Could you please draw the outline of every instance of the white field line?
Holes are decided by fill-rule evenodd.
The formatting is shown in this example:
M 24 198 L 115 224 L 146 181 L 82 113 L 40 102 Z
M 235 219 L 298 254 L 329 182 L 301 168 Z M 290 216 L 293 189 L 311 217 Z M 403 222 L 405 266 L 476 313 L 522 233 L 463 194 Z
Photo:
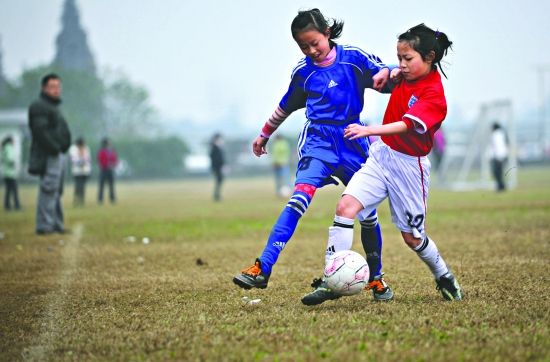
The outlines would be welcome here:
M 66 296 L 70 286 L 72 278 L 78 267 L 78 253 L 79 245 L 83 232 L 83 227 L 82 223 L 77 223 L 74 227 L 69 239 L 63 247 L 61 252 L 62 262 L 62 267 L 57 284 L 58 288 L 49 292 L 46 296 L 46 304 L 44 316 L 42 317 L 40 334 L 36 338 L 33 344 L 23 350 L 22 356 L 25 361 L 38 361 L 51 360 L 53 356 L 55 342 L 59 339 L 60 327 L 57 322 L 63 317 L 64 311 L 64 305 L 66 301 Z

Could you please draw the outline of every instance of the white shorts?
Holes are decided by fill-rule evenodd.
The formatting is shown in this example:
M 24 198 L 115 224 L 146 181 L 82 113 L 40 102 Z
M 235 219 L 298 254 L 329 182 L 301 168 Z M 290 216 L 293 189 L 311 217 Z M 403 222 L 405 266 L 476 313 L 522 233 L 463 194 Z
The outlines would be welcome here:
M 425 223 L 427 208 L 427 199 L 429 188 L 429 182 L 430 162 L 426 156 L 419 157 L 407 155 L 393 150 L 379 139 L 370 147 L 368 159 L 361 169 L 354 174 L 343 193 L 355 197 L 364 207 L 359 218 L 371 213 L 385 198 L 389 198 L 389 204 L 393 222 L 399 230 L 413 234 L 417 238 L 425 238 Z

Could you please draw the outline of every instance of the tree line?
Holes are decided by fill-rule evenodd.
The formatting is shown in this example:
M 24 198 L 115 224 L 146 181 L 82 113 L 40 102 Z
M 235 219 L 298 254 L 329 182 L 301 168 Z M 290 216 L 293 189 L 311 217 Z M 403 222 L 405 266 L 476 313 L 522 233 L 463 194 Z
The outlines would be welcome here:
M 164 135 L 159 122 L 158 111 L 151 105 L 148 90 L 144 87 L 133 82 L 122 72 L 105 68 L 100 76 L 90 72 L 63 69 L 49 65 L 24 70 L 14 81 L 7 80 L 6 88 L 0 100 L 0 108 L 27 108 L 32 101 L 37 98 L 40 92 L 40 80 L 45 74 L 53 72 L 61 76 L 63 89 L 61 109 L 69 124 L 73 138 L 83 136 L 94 151 L 103 137 L 109 137 L 129 169 L 128 175 L 136 177 L 173 177 L 183 174 L 183 159 L 189 151 L 187 144 L 178 137 Z M 31 139 L 26 139 L 24 147 L 28 148 Z M 24 152 L 25 158 L 28 152 Z

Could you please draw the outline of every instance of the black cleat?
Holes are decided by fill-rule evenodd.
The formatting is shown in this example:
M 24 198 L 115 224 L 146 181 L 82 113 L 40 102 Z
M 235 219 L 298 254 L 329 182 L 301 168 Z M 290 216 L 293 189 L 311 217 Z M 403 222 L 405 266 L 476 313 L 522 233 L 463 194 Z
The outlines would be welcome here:
M 316 289 L 312 293 L 307 294 L 301 299 L 302 303 L 309 306 L 316 305 L 320 304 L 328 300 L 334 300 L 340 298 L 341 296 L 332 291 L 327 285 L 327 283 L 322 279 L 317 279 L 317 278 L 313 280 L 311 286 Z
M 450 272 L 440 277 L 436 282 L 437 286 L 436 289 L 440 291 L 446 300 L 453 300 L 460 301 L 464 299 L 464 294 L 454 275 Z
M 233 278 L 233 282 L 242 288 L 247 289 L 255 288 L 266 289 L 270 275 L 263 273 L 261 269 L 261 263 L 259 259 L 256 259 L 255 264 L 249 267 L 242 270 L 241 274 L 237 275 Z

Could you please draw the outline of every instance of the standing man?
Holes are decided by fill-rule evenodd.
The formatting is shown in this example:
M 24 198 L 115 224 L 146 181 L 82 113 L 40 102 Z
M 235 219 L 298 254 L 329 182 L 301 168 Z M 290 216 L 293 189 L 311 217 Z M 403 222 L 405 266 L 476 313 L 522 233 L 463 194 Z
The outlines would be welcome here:
M 103 191 L 105 182 L 107 182 L 109 189 L 109 197 L 112 204 L 116 202 L 114 183 L 115 169 L 118 163 L 118 157 L 114 148 L 112 147 L 109 139 L 105 137 L 101 142 L 101 147 L 97 154 L 97 158 L 100 170 L 98 197 L 98 203 L 103 204 Z
M 65 154 L 71 143 L 71 135 L 66 121 L 58 108 L 61 102 L 61 78 L 57 75 L 52 73 L 43 77 L 41 83 L 42 87 L 40 97 L 29 106 L 29 123 L 32 139 L 28 170 L 30 174 L 40 176 L 40 180 L 36 218 L 36 233 L 40 235 L 55 233 L 65 233 L 63 210 L 61 200 L 63 189 Z
M 508 157 L 508 139 L 506 133 L 502 127 L 498 122 L 494 122 L 492 126 L 491 141 L 491 167 L 493 176 L 497 184 L 496 189 L 497 192 L 502 192 L 506 190 L 506 186 L 504 180 L 504 170 Z
M 219 133 L 215 133 L 211 141 L 209 154 L 211 162 L 211 169 L 213 173 L 215 182 L 214 189 L 213 199 L 217 202 L 221 201 L 221 189 L 224 177 L 225 158 L 224 154 L 223 145 L 223 136 Z

